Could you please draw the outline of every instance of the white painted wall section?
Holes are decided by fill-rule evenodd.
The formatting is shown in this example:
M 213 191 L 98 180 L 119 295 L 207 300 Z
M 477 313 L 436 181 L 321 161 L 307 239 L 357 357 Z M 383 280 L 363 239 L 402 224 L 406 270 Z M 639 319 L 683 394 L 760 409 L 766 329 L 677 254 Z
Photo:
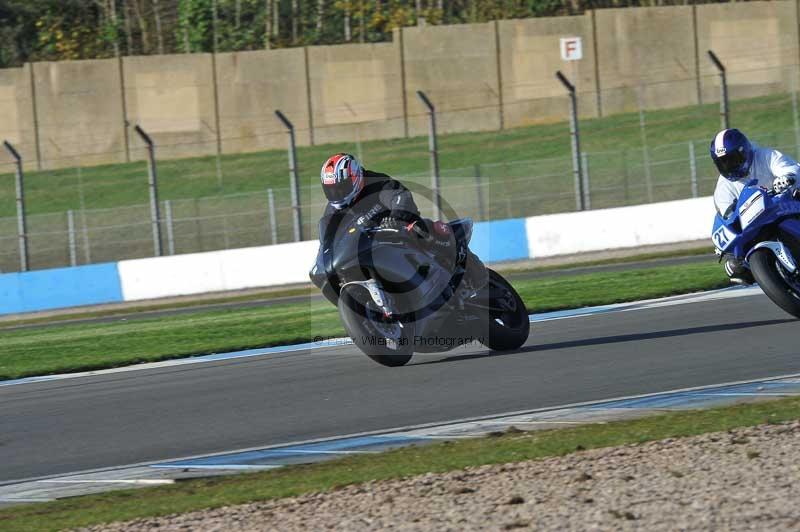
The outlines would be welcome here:
M 297 243 L 161 257 L 121 261 L 118 265 L 123 297 L 125 301 L 196 294 L 209 292 L 237 290 L 250 288 L 309 282 L 308 272 L 313 265 L 318 247 L 316 240 Z
M 618 208 L 565 213 L 532 217 L 525 220 L 530 256 L 536 258 L 603 250 L 690 241 L 708 238 L 711 247 L 710 234 L 715 212 L 711 196 L 691 199 Z

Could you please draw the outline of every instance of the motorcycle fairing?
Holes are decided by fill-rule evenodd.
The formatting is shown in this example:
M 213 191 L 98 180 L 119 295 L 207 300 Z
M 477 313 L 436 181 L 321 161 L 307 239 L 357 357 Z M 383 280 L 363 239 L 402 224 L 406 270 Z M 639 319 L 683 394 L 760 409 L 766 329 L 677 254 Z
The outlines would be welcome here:
M 769 194 L 767 190 L 754 186 L 757 181 L 751 180 L 742 192 L 733 211 L 728 217 L 724 218 L 718 213 L 715 218 L 712 230 L 712 240 L 719 251 L 733 256 L 739 259 L 745 259 L 755 240 L 764 240 L 764 229 L 777 224 L 782 229 L 790 231 L 800 237 L 800 233 L 790 217 L 800 215 L 800 202 L 785 199 L 785 193 L 775 196 Z

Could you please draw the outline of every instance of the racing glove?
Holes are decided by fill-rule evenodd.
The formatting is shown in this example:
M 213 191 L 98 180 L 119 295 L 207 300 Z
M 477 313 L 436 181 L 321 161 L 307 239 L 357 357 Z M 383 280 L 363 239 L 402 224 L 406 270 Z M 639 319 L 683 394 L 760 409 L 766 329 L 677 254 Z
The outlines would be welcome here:
M 796 178 L 792 175 L 785 176 L 780 176 L 775 178 L 773 182 L 773 190 L 775 194 L 779 194 L 785 191 L 793 186 L 796 182 Z
M 393 229 L 399 231 L 404 230 L 406 224 L 402 221 L 396 218 L 391 217 L 387 216 L 382 219 L 379 225 L 380 229 Z

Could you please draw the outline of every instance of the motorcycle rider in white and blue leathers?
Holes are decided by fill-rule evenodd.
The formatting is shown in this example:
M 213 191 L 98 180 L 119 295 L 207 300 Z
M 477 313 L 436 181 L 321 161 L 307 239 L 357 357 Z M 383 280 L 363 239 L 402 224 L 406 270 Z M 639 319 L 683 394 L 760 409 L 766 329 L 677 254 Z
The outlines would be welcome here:
M 746 136 L 737 129 L 725 129 L 716 134 L 710 145 L 711 157 L 720 173 L 713 197 L 716 209 L 723 218 L 730 216 L 734 211 L 738 199 L 746 184 L 753 179 L 757 180 L 758 185 L 766 189 L 771 189 L 778 193 L 795 186 L 800 167 L 796 161 L 777 150 L 758 146 L 748 140 Z M 732 282 L 739 284 L 752 284 L 754 279 L 748 267 L 740 260 L 729 256 L 725 264 L 725 270 Z

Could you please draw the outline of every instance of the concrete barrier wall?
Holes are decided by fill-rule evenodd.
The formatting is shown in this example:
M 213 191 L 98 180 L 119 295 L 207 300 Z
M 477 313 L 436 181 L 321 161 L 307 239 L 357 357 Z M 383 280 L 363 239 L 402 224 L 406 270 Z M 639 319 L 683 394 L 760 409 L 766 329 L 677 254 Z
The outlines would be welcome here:
M 580 113 L 585 118 L 636 110 L 640 104 L 651 110 L 718 101 L 719 79 L 705 52 L 713 48 L 728 67 L 731 100 L 787 91 L 797 83 L 798 47 L 798 6 L 793 0 L 643 8 L 599 9 L 580 16 L 510 20 L 481 24 L 411 27 L 395 31 L 392 43 L 342 45 L 218 54 L 190 54 L 34 64 L 35 92 L 24 69 L 0 70 L 0 111 L 4 119 L 0 133 L 19 142 L 27 160 L 35 157 L 36 124 L 32 94 L 36 96 L 42 167 L 53 168 L 142 158 L 139 140 L 132 134 L 126 148 L 124 123 L 139 123 L 154 135 L 162 158 L 222 153 L 254 151 L 286 146 L 284 132 L 272 113 L 279 107 L 295 124 L 300 145 L 427 134 L 427 117 L 415 91 L 424 89 L 437 107 L 439 129 L 442 133 L 497 129 L 551 121 L 562 121 L 567 114 L 568 99 L 553 74 L 560 69 L 578 86 Z M 560 57 L 559 38 L 581 36 L 584 59 L 565 63 Z
M 116 59 L 100 60 L 34 63 L 35 90 L 42 162 L 44 169 L 125 161 L 124 126 L 119 63 Z
M 308 282 L 308 272 L 314 262 L 318 247 L 316 240 L 296 243 L 123 261 L 116 264 L 104 264 L 63 269 L 0 275 L 0 315 L 76 306 L 237 290 Z M 564 255 L 604 250 L 709 239 L 714 211 L 711 197 L 619 208 L 539 216 L 525 219 L 513 219 L 476 223 L 471 248 L 487 263 Z
M 638 110 L 640 100 L 646 108 L 664 108 L 685 106 L 697 103 L 696 56 L 694 37 L 693 6 L 674 6 L 672 7 L 605 9 L 595 11 L 599 61 L 602 108 L 605 115 Z
M 555 256 L 611 249 L 628 248 L 641 246 L 698 240 L 710 237 L 714 211 L 713 203 L 710 196 L 685 200 L 618 208 L 548 215 L 527 218 L 526 229 L 530 256 L 534 258 Z
M 597 117 L 595 70 L 595 51 L 593 41 L 591 13 L 585 16 L 508 20 L 498 21 L 504 112 L 504 126 L 509 127 L 519 127 L 539 122 L 560 121 L 568 116 L 569 102 L 564 87 L 553 74 L 560 69 L 575 84 L 579 93 L 579 112 L 582 117 Z M 560 37 L 581 37 L 584 59 L 567 63 L 562 60 L 559 45 Z
M 120 285 L 120 278 L 116 264 L 109 263 L 70 268 L 54 269 L 23 273 L 0 274 L 0 314 L 12 314 L 86 305 L 119 302 L 123 301 Z
M 441 133 L 464 131 L 495 130 L 500 128 L 498 69 L 496 41 L 494 23 L 445 26 L 412 27 L 403 29 L 403 42 L 409 134 L 413 136 L 427 134 L 428 128 L 427 110 L 415 95 L 417 90 L 423 90 L 436 106 L 437 114 L 437 127 Z
M 35 135 L 35 130 L 32 111 L 30 63 L 23 68 L 0 70 L 0 118 L 0 141 L 7 140 L 13 144 L 31 169 L 35 167 L 36 156 Z M 5 152 L 1 157 L 4 162 L 6 158 Z
M 728 70 L 729 99 L 744 98 L 794 90 L 792 79 L 796 74 L 798 62 L 798 30 L 797 7 L 796 2 L 756 2 L 736 3 L 735 11 L 725 4 L 697 5 L 698 48 L 702 54 L 699 61 L 703 102 L 719 101 L 720 91 L 720 81 L 715 68 L 707 58 L 706 51 L 710 49 L 715 51 Z
M 125 96 L 128 120 L 132 125 L 139 124 L 153 139 L 157 146 L 159 157 L 172 158 L 212 154 L 216 152 L 217 127 L 215 113 L 215 101 L 212 71 L 212 58 L 210 54 L 125 57 L 123 61 L 125 84 Z M 143 142 L 130 129 L 131 156 L 136 159 L 145 158 Z
M 272 148 L 285 148 L 287 144 L 286 130 L 274 114 L 275 109 L 281 109 L 295 125 L 297 144 L 306 145 L 310 143 L 310 127 L 304 50 L 299 48 L 273 51 L 254 51 L 219 54 L 217 58 L 217 80 L 219 96 L 220 129 L 222 141 L 222 152 L 229 153 L 257 151 Z
M 381 139 L 403 137 L 405 133 L 405 125 L 402 78 L 399 46 L 395 43 L 364 44 L 308 47 L 309 73 L 315 142 L 321 144 L 343 141 Z

